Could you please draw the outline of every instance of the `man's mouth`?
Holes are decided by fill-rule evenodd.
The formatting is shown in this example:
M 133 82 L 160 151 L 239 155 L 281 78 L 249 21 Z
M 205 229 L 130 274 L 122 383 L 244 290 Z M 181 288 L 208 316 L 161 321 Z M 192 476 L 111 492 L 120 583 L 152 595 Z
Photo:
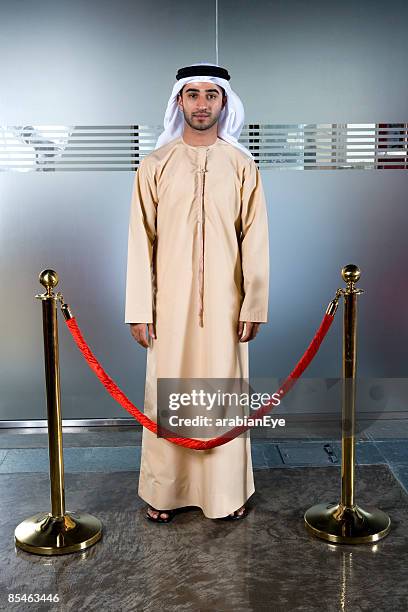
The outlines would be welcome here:
M 198 115 L 194 115 L 195 117 L 200 118 L 205 118 L 209 116 L 210 115 L 205 115 L 202 114 Z

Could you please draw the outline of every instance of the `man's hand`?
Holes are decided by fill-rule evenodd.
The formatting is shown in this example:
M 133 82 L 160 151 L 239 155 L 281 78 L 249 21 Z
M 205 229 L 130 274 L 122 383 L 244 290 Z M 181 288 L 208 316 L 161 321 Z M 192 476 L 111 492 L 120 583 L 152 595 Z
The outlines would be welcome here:
M 146 334 L 146 324 L 148 328 L 148 333 L 151 338 L 156 338 L 154 327 L 152 323 L 147 324 L 145 323 L 130 323 L 130 330 L 133 337 L 142 347 L 148 348 L 149 344 L 148 341 L 148 337 Z
M 239 321 L 238 324 L 238 335 L 240 339 L 239 342 L 246 342 L 255 338 L 259 330 L 259 326 L 261 325 L 261 322 L 253 322 L 245 321 L 247 322 Z M 245 331 L 245 335 L 243 335 L 244 323 L 246 327 Z

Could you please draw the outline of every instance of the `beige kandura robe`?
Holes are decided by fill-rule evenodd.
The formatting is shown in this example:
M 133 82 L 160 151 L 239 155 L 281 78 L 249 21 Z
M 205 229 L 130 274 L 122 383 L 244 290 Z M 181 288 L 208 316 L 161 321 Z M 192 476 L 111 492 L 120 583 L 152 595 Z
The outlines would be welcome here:
M 249 378 L 248 343 L 240 343 L 237 334 L 238 321 L 266 322 L 268 309 L 269 253 L 267 212 L 260 174 L 255 162 L 234 146 L 219 138 L 212 145 L 191 146 L 180 137 L 153 151 L 142 160 L 134 179 L 129 229 L 125 323 L 154 323 L 157 337 L 148 341 L 144 413 L 157 421 L 157 378 Z M 158 509 L 170 509 L 187 506 L 199 506 L 207 518 L 223 517 L 241 507 L 255 491 L 252 468 L 250 437 L 244 434 L 222 446 L 204 452 L 177 446 L 144 428 L 138 494 L 150 505 Z

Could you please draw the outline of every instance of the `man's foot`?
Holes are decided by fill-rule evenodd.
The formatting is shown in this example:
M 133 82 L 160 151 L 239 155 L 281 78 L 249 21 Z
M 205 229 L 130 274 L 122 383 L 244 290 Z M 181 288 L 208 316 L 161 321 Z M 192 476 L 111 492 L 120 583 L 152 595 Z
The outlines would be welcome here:
M 245 518 L 247 516 L 248 512 L 245 506 L 242 506 L 242 507 L 230 514 L 225 517 L 222 517 L 223 520 L 237 520 Z
M 242 516 L 246 511 L 246 510 L 245 506 L 242 506 L 241 508 L 235 511 L 228 516 Z
M 149 506 L 148 505 L 147 511 L 146 518 L 157 523 L 169 523 L 175 515 L 175 510 L 157 510 Z

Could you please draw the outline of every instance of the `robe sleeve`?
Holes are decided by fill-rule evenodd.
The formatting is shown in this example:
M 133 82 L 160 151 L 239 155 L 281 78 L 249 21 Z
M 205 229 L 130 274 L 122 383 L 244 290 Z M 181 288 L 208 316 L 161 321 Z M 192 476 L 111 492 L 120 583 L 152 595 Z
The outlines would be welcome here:
M 241 257 L 244 297 L 241 307 L 239 321 L 268 322 L 269 275 L 269 245 L 268 222 L 266 204 L 260 173 L 254 161 L 250 160 L 249 164 L 245 167 L 241 192 Z
M 157 190 L 154 178 L 154 168 L 143 158 L 135 175 L 131 203 L 128 238 L 128 245 L 126 287 L 125 323 L 153 323 L 153 286 L 152 261 L 153 247 L 156 235 Z

